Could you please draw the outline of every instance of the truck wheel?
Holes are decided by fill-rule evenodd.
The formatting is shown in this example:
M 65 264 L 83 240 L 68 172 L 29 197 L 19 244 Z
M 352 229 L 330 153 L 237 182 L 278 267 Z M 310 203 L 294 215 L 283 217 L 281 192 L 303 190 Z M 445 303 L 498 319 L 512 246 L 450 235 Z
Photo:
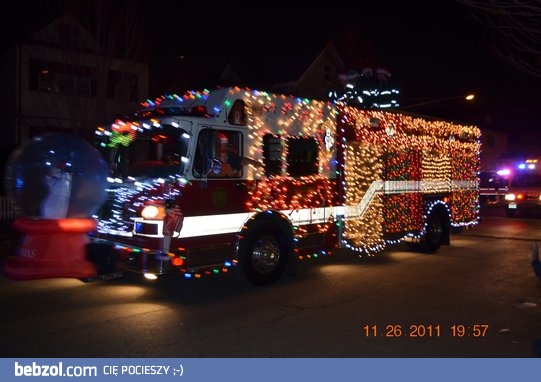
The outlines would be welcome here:
M 432 253 L 436 251 L 440 248 L 443 243 L 444 239 L 444 223 L 442 218 L 439 213 L 432 213 L 429 217 L 427 221 L 426 232 L 421 241 L 421 248 L 424 252 L 428 253 Z
M 254 285 L 261 286 L 271 284 L 277 281 L 282 275 L 286 266 L 288 254 L 288 248 L 285 235 L 275 226 L 266 222 L 254 222 L 239 245 L 239 263 L 244 276 Z

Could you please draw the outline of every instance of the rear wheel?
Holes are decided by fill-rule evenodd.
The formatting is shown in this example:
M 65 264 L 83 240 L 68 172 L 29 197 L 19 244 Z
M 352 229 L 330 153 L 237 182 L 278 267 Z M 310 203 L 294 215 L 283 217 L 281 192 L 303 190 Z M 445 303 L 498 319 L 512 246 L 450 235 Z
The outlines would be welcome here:
M 421 248 L 424 252 L 428 253 L 432 253 L 436 251 L 440 248 L 444 241 L 445 236 L 445 230 L 444 221 L 442 218 L 441 214 L 437 212 L 432 212 L 427 221 L 426 232 L 421 241 Z
M 260 286 L 267 285 L 275 282 L 281 277 L 285 270 L 288 258 L 288 248 L 286 235 L 275 226 L 268 222 L 261 221 L 252 223 L 239 246 L 239 264 L 244 275 L 252 284 Z

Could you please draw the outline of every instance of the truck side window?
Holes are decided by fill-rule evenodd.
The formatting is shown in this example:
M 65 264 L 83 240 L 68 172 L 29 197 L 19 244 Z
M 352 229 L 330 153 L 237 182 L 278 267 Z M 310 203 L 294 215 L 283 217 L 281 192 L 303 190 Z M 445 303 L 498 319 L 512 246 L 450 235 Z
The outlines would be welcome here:
M 246 125 L 246 120 L 245 103 L 242 99 L 238 99 L 234 101 L 234 102 L 228 115 L 228 122 L 233 125 Z
M 205 129 L 200 132 L 198 137 L 192 172 L 195 178 L 199 178 L 205 176 L 210 169 L 208 167 L 208 158 L 213 158 L 213 153 L 210 152 L 212 146 L 210 143 L 211 138 L 210 134 L 212 130 L 208 129 Z
M 276 175 L 280 175 L 282 171 L 282 150 L 281 139 L 279 135 L 265 134 L 263 138 L 263 160 L 265 172 L 266 176 Z
M 208 128 L 202 130 L 199 134 L 194 161 L 193 172 L 194 177 L 199 178 L 207 176 L 218 178 L 238 178 L 242 177 L 243 170 L 242 165 L 242 134 L 237 131 L 225 130 Z
M 288 149 L 287 154 L 287 171 L 291 176 L 296 177 L 314 175 L 318 174 L 319 170 L 318 149 L 318 144 L 315 138 L 311 137 L 291 137 L 287 139 L 287 145 Z

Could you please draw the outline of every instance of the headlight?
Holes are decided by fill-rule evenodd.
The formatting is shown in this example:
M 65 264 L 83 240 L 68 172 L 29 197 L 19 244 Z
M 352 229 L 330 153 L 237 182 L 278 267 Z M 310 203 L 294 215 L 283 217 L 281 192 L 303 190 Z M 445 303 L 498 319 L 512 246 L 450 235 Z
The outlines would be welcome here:
M 505 200 L 510 201 L 514 201 L 516 199 L 516 195 L 514 194 L 505 194 Z
M 156 219 L 160 214 L 160 210 L 157 206 L 151 205 L 144 207 L 141 213 L 142 217 L 146 219 Z

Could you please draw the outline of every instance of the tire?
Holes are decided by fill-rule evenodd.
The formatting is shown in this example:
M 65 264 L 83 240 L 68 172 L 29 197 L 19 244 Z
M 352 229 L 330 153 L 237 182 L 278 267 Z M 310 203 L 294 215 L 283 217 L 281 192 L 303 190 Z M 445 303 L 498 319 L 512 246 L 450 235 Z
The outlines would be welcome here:
M 239 244 L 239 265 L 246 279 L 253 284 L 257 286 L 262 286 L 271 284 L 277 281 L 283 274 L 287 264 L 289 255 L 287 235 L 280 230 L 277 226 L 268 221 L 255 221 L 248 229 L 243 239 Z
M 440 248 L 444 241 L 445 235 L 445 230 L 444 221 L 441 214 L 436 211 L 432 212 L 427 221 L 426 232 L 421 241 L 421 251 L 428 253 L 434 253 Z

